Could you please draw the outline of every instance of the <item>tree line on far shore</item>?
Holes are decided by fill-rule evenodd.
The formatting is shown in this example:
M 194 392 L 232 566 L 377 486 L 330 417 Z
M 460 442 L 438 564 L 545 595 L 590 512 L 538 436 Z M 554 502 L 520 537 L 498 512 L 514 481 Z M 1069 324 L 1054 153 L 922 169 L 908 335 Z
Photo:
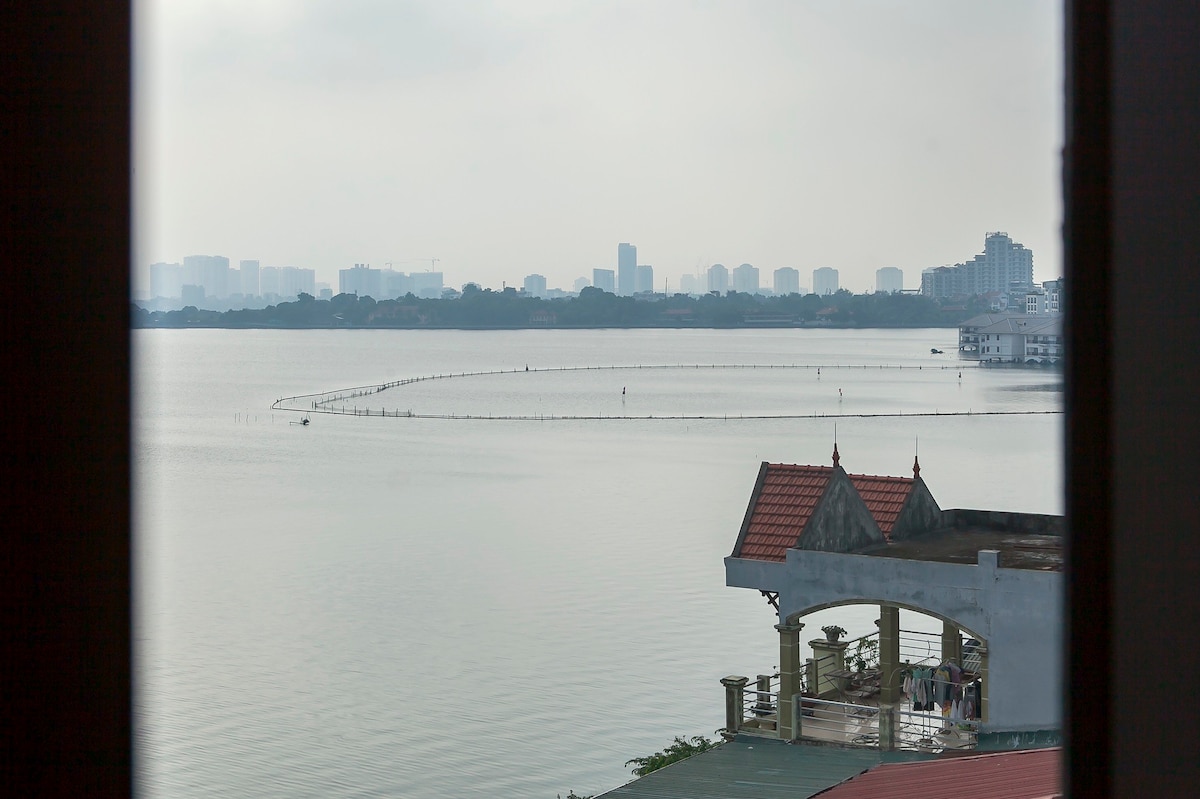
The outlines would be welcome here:
M 694 297 L 680 294 L 652 299 L 622 297 L 589 286 L 572 298 L 540 299 L 511 290 L 496 291 L 468 285 L 460 296 L 432 299 L 408 296 L 378 301 L 368 296 L 340 294 L 328 299 L 316 299 L 309 294 L 260 309 L 206 310 L 191 306 L 169 311 L 150 311 L 132 303 L 132 327 L 311 328 L 363 327 L 396 328 L 519 328 L 681 327 L 722 328 L 782 327 L 951 327 L 986 310 L 980 298 L 943 304 L 922 295 L 877 293 L 857 294 L 844 290 L 825 296 L 795 294 L 769 297 L 732 292 Z

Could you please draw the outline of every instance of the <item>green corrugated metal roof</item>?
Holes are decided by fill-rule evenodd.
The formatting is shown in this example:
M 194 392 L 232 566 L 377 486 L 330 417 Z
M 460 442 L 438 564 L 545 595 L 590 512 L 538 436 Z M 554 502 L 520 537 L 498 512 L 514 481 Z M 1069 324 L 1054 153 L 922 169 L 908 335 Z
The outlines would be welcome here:
M 779 740 L 740 736 L 735 740 L 668 766 L 618 788 L 598 795 L 597 799 L 780 799 L 804 799 L 861 773 L 883 762 L 917 759 L 900 753 L 884 753 L 869 749 L 853 749 L 815 745 L 790 744 Z

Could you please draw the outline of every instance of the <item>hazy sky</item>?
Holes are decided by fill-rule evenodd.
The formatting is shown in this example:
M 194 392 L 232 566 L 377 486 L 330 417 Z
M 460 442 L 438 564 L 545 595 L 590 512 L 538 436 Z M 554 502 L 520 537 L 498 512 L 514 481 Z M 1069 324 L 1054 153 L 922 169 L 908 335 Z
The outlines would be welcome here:
M 962 261 L 982 250 L 985 231 L 1004 230 L 1034 251 L 1035 281 L 1061 275 L 1062 3 L 1040 0 L 861 2 L 678 2 L 671 0 L 616 2 L 445 0 L 136 0 L 135 291 L 148 286 L 148 264 L 200 253 L 312 268 L 337 291 L 337 270 L 357 262 L 423 272 L 435 257 L 448 286 L 517 284 L 531 271 L 564 289 L 596 267 L 615 268 L 618 242 L 636 243 L 640 262 L 654 266 L 656 290 L 712 263 L 753 263 L 768 287 L 774 268 L 794 266 L 807 286 L 816 266 L 836 266 L 845 289 L 872 290 L 877 267 L 901 266 L 907 287 L 918 287 L 921 268 Z

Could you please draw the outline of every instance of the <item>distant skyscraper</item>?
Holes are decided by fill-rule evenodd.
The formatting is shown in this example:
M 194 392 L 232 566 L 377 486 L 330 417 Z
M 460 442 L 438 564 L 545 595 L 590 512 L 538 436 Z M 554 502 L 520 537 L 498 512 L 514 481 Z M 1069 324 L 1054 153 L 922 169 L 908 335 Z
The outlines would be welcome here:
M 240 293 L 247 297 L 254 297 L 259 295 L 260 291 L 260 262 L 257 260 L 241 260 L 239 264 L 240 282 Z
M 744 263 L 734 269 L 732 274 L 733 282 L 733 288 L 736 292 L 754 295 L 759 293 L 759 270 L 755 267 L 748 263 Z
M 813 289 L 814 293 L 820 296 L 830 295 L 836 293 L 839 289 L 839 281 L 838 270 L 828 267 L 822 267 L 813 271 Z
M 707 291 L 711 292 L 715 291 L 722 295 L 727 292 L 729 284 L 729 273 L 726 267 L 721 264 L 714 264 L 707 269 Z
M 636 290 L 637 249 L 634 245 L 627 243 L 619 243 L 618 250 L 617 281 L 618 293 L 623 296 L 632 295 Z
M 577 293 L 590 286 L 591 284 L 587 278 L 581 276 L 574 281 L 574 291 Z
M 315 295 L 315 270 L 289 266 L 285 266 L 280 269 L 280 296 L 289 298 L 296 297 L 301 293 L 305 293 L 311 296 Z
M 260 296 L 265 297 L 278 297 L 280 294 L 280 269 L 277 267 L 260 267 Z
M 183 284 L 202 286 L 205 290 L 205 297 L 224 298 L 229 295 L 229 259 L 222 256 L 191 255 L 184 258 L 183 263 Z
M 773 276 L 773 285 L 774 293 L 781 296 L 792 294 L 800 293 L 799 276 L 798 270 L 790 267 L 783 267 L 774 271 Z
M 381 298 L 385 296 L 382 271 L 370 268 L 367 264 L 356 263 L 352 268 L 339 270 L 339 294 L 355 294 L 360 297 L 370 296 L 375 299 Z
M 653 269 L 651 265 L 638 265 L 635 272 L 634 293 L 653 292 L 654 288 Z
M 691 295 L 700 293 L 698 286 L 698 276 L 685 274 L 681 276 L 680 285 L 680 293 Z
M 443 272 L 414 272 L 410 274 L 413 286 L 413 294 L 418 297 L 440 299 L 443 289 Z
M 182 298 L 183 275 L 182 266 L 178 263 L 159 263 L 151 264 L 150 275 L 151 298 Z
M 903 291 L 903 273 L 901 269 L 894 267 L 884 267 L 877 270 L 876 275 L 876 292 L 893 293 L 897 293 Z
M 546 278 L 538 274 L 530 274 L 525 277 L 523 285 L 525 293 L 530 296 L 541 298 L 546 296 Z
M 616 293 L 615 284 L 615 275 L 614 270 L 604 269 L 593 269 L 593 278 L 592 280 L 593 286 L 609 293 Z
M 1033 286 L 1033 251 L 1014 241 L 1005 232 L 990 232 L 985 235 L 985 253 L 975 255 L 971 261 L 948 266 L 928 268 L 922 271 L 921 293 L 934 298 L 980 295 L 995 291 L 1007 293 L 1014 290 L 1025 290 Z

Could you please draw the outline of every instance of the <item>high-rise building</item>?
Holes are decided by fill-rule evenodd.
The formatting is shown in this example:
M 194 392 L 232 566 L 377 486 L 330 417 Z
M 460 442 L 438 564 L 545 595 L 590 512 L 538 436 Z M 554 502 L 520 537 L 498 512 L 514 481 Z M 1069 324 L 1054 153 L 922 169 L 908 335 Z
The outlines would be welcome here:
M 900 293 L 903 289 L 903 271 L 895 267 L 884 267 L 876 270 L 876 292 L 889 293 Z
M 839 289 L 839 277 L 838 270 L 828 267 L 822 267 L 813 271 L 813 292 L 819 296 L 826 296 L 836 293 Z
M 783 267 L 774 271 L 773 276 L 773 288 L 776 295 L 782 296 L 800 293 L 799 276 L 798 270 L 790 267 Z
M 651 265 L 638 265 L 635 272 L 634 293 L 653 292 L 654 288 L 653 269 Z
M 285 266 L 280 269 L 280 296 L 287 298 L 297 297 L 301 293 L 305 293 L 311 296 L 315 295 L 315 270 L 289 266 Z
M 592 283 L 585 277 L 581 276 L 574 281 L 573 289 L 577 294 L 585 288 L 589 287 Z
M 616 293 L 614 270 L 604 269 L 593 269 L 593 286 L 609 293 Z
M 623 296 L 632 295 L 636 290 L 637 253 L 636 246 L 628 243 L 619 243 L 618 248 L 617 281 L 618 293 Z
M 709 267 L 707 271 L 707 289 L 709 293 L 715 291 L 722 295 L 727 292 L 729 285 L 729 273 L 726 267 L 718 263 Z
M 386 268 L 381 270 L 382 298 L 393 299 L 403 297 L 413 291 L 413 285 L 412 278 L 405 273 Z
M 541 298 L 546 295 L 546 278 L 539 274 L 529 274 L 524 279 L 523 286 L 526 294 L 530 296 Z
M 443 290 L 443 272 L 415 272 L 410 274 L 413 285 L 413 294 L 418 297 L 436 299 L 440 298 Z
M 257 260 L 242 260 L 239 262 L 240 284 L 240 293 L 245 297 L 254 297 L 260 295 L 260 262 Z
M 260 267 L 260 296 L 266 298 L 276 298 L 280 296 L 280 269 L 277 267 Z
M 928 268 L 922 271 L 921 294 L 935 298 L 980 295 L 995 291 L 1007 293 L 1014 291 L 1023 291 L 1033 287 L 1033 251 L 1014 241 L 1005 232 L 991 232 L 986 234 L 984 253 L 975 255 L 971 261 L 950 266 Z
M 182 266 L 178 263 L 165 263 L 161 262 L 150 265 L 150 298 L 182 298 L 183 275 Z
M 734 269 L 732 273 L 733 285 L 733 289 L 739 293 L 752 294 L 759 294 L 759 269 L 748 263 L 744 263 Z
M 691 295 L 699 294 L 699 278 L 695 275 L 686 274 L 681 276 L 680 283 L 680 293 Z
M 221 256 L 190 255 L 183 259 L 183 284 L 201 286 L 205 289 L 205 297 L 224 298 L 229 295 L 229 259 Z
M 369 296 L 373 298 L 380 298 L 384 297 L 383 275 L 381 270 L 370 268 L 368 264 L 356 263 L 352 268 L 339 270 L 339 294 L 355 294 L 360 297 Z

